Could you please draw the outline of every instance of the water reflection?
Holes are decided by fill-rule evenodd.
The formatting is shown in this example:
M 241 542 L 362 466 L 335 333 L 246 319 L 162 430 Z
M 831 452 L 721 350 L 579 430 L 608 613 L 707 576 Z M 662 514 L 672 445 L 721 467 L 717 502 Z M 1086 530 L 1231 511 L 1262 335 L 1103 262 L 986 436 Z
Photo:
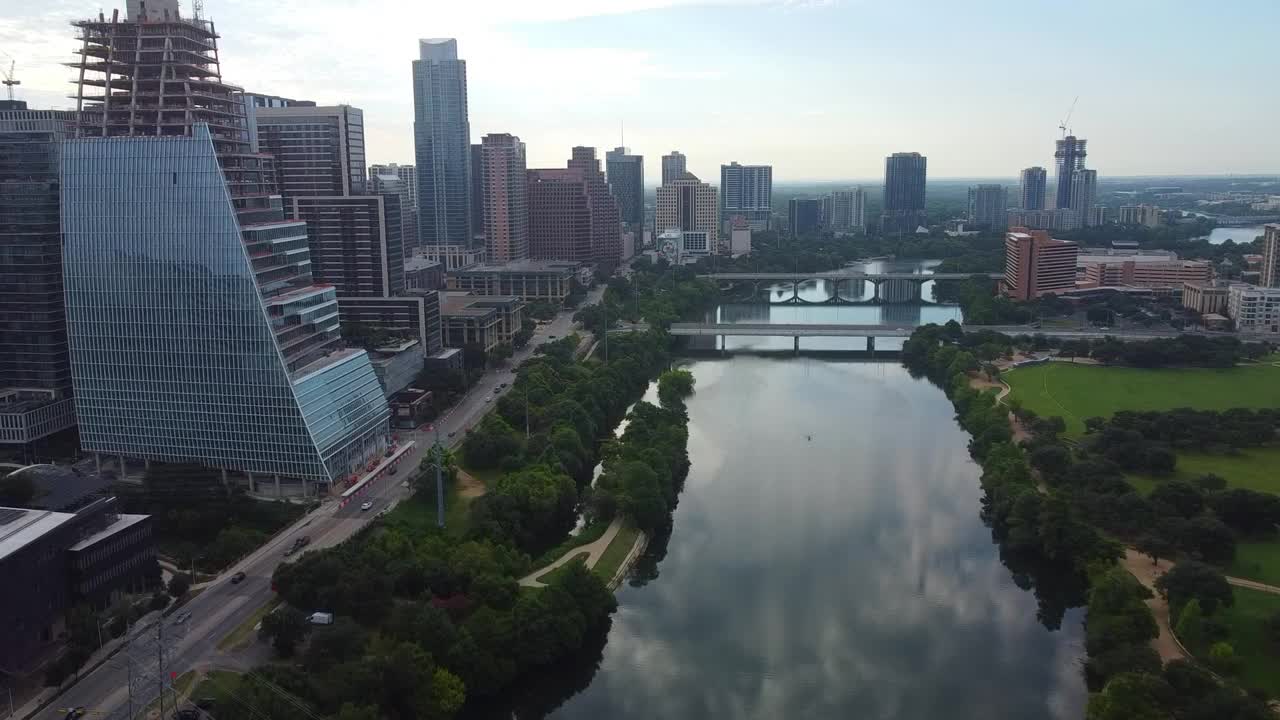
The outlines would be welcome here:
M 1048 632 L 1037 620 L 1037 597 L 1019 588 L 980 519 L 979 470 L 966 455 L 967 438 L 952 420 L 953 409 L 940 391 L 892 364 L 739 357 L 691 364 L 698 390 L 689 403 L 691 470 L 668 541 L 650 548 L 666 557 L 644 572 L 648 583 L 619 591 L 620 605 L 594 682 L 553 714 L 558 718 L 1079 718 L 1085 694 L 1079 670 L 1081 632 L 1079 610 L 1067 611 L 1059 632 Z

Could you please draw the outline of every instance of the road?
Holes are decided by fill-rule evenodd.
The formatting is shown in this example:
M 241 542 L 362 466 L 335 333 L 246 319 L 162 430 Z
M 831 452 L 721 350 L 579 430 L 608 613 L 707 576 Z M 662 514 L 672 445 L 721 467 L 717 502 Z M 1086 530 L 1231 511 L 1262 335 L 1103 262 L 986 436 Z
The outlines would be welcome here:
M 397 464 L 402 470 L 372 483 L 359 499 L 342 508 L 332 499 L 234 565 L 181 609 L 191 615 L 185 623 L 179 623 L 180 612 L 162 620 L 158 631 L 166 648 L 165 675 L 177 674 L 209 664 L 218 655 L 217 644 L 272 598 L 271 576 L 296 538 L 305 535 L 310 538 L 309 549 L 327 548 L 342 543 L 381 511 L 411 494 L 402 484 L 433 444 L 436 433 L 422 429 L 398 432 L 401 444 L 415 443 Z M 95 720 L 127 720 L 129 716 L 128 678 L 135 677 L 133 712 L 137 712 L 159 695 L 157 629 L 153 626 L 139 629 L 129 652 L 124 650 L 73 685 L 43 710 L 31 716 L 40 720 L 62 720 L 61 708 L 84 707 L 95 712 Z M 509 392 L 513 369 L 530 356 L 539 345 L 568 335 L 573 329 L 572 312 L 562 312 L 548 325 L 540 326 L 528 345 L 515 353 L 501 368 L 491 369 L 454 408 L 437 422 L 441 442 L 451 447 L 460 442 L 467 429 L 492 407 L 495 385 L 506 381 Z M 602 285 L 589 293 L 584 303 L 598 303 L 605 289 Z M 241 571 L 245 579 L 233 585 L 231 577 Z M 366 500 L 373 505 L 368 511 L 359 509 Z M 135 658 L 132 669 L 126 658 Z

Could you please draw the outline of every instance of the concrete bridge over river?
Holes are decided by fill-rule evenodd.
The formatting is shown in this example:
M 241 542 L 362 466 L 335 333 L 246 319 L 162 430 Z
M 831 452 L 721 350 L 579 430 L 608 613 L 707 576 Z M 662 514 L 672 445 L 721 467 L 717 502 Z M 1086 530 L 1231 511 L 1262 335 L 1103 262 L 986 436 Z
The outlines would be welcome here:
M 704 274 L 699 277 L 726 284 L 751 283 L 753 288 L 752 297 L 759 297 L 761 284 L 792 284 L 792 295 L 781 302 L 820 304 L 861 304 L 918 302 L 921 298 L 921 288 L 925 283 L 938 280 L 967 280 L 977 275 L 999 280 L 1003 274 L 938 273 L 932 274 L 910 273 L 872 273 L 850 270 L 838 270 L 825 272 L 795 273 L 749 272 L 728 272 Z M 816 301 L 807 300 L 800 296 L 799 287 L 802 283 L 817 280 L 831 281 L 835 287 L 831 298 Z M 875 289 L 870 299 L 864 298 L 867 282 Z

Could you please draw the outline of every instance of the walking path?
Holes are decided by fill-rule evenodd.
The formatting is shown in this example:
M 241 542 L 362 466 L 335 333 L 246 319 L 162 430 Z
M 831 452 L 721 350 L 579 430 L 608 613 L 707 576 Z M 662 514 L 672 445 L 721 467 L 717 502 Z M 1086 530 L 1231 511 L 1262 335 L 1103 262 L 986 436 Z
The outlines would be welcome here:
M 1126 548 L 1125 555 L 1121 562 L 1125 569 L 1155 595 L 1145 603 L 1151 608 L 1159 630 L 1159 636 L 1150 643 L 1164 663 L 1180 659 L 1189 659 L 1190 655 L 1185 650 L 1172 633 L 1170 622 L 1170 611 L 1167 601 L 1155 588 L 1155 580 L 1173 566 L 1166 560 L 1161 560 L 1154 565 L 1148 557 L 1131 548 Z
M 619 531 L 622 526 L 623 521 L 620 516 L 615 518 L 602 536 L 593 542 L 573 549 L 553 563 L 535 571 L 520 580 L 519 585 L 530 587 L 545 587 L 545 584 L 537 579 L 576 558 L 586 555 L 585 564 L 588 569 L 594 567 Z

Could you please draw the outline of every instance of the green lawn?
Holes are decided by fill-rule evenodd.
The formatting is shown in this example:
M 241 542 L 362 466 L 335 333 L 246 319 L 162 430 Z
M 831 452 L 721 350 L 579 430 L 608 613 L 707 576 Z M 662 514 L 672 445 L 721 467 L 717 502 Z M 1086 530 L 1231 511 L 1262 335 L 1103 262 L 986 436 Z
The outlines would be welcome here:
M 1068 434 L 1079 435 L 1084 431 L 1083 420 L 1093 416 L 1108 417 L 1120 410 L 1162 410 L 1180 407 L 1219 410 L 1241 407 L 1280 407 L 1280 367 L 1264 363 L 1225 369 L 1143 369 L 1051 362 L 1012 370 L 1001 375 L 1011 388 L 1009 399 L 1016 400 L 1041 416 L 1062 416 L 1067 424 Z
M 1216 455 L 1193 453 L 1178 453 L 1177 468 L 1173 475 L 1160 479 L 1138 475 L 1130 475 L 1129 480 L 1140 493 L 1147 494 L 1161 481 L 1171 479 L 1193 480 L 1202 475 L 1213 473 L 1226 479 L 1229 487 L 1237 487 L 1280 495 L 1280 447 L 1246 448 L 1236 455 Z
M 436 527 L 437 519 L 434 478 L 426 489 L 415 493 L 401 502 L 386 516 L 385 521 L 389 524 L 404 526 L 412 532 L 420 532 Z M 445 520 L 446 530 L 450 536 L 459 538 L 464 536 L 469 528 L 469 498 L 462 497 L 456 483 L 447 483 L 445 489 Z
M 1236 559 L 1226 570 L 1226 574 L 1272 585 L 1280 586 L 1280 541 L 1273 539 L 1269 541 L 1241 542 L 1237 544 Z
M 613 577 L 633 546 L 640 531 L 627 523 L 622 526 L 602 555 L 593 570 L 599 577 L 607 583 Z
M 222 651 L 230 650 L 247 644 L 256 638 L 256 627 L 265 617 L 279 606 L 282 601 L 279 597 L 275 597 L 256 610 L 234 629 L 218 642 L 217 648 Z
M 1240 680 L 1246 688 L 1262 688 L 1273 698 L 1280 697 L 1280 651 L 1269 641 L 1263 628 L 1265 620 L 1280 611 L 1280 596 L 1233 586 L 1234 606 L 1218 611 L 1217 616 L 1228 628 L 1230 643 L 1241 662 Z
M 236 700 L 237 692 L 240 682 L 240 674 L 235 672 L 222 670 L 214 670 L 207 673 L 191 693 L 189 697 L 193 703 L 199 703 L 203 700 L 213 700 L 208 709 L 212 712 L 221 715 L 220 710 L 227 715 L 235 715 L 242 709 Z

